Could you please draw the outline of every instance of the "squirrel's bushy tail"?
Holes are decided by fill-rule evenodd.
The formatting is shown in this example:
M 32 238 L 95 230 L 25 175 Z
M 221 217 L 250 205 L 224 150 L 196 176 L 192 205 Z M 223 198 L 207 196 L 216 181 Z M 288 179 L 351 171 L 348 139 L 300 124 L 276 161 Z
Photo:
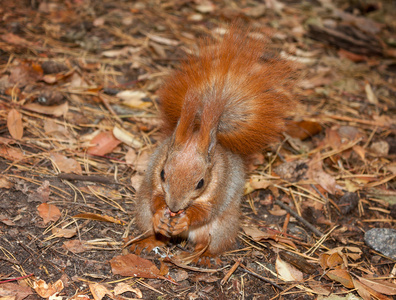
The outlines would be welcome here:
M 293 63 L 284 59 L 269 49 L 268 42 L 262 38 L 250 37 L 237 26 L 232 26 L 220 42 L 211 42 L 206 40 L 200 44 L 198 56 L 190 55 L 178 70 L 174 72 L 159 91 L 161 112 L 164 122 L 164 130 L 175 131 L 176 140 L 180 142 L 186 141 L 195 130 L 205 138 L 214 133 L 218 142 L 224 147 L 241 154 L 249 154 L 259 150 L 266 144 L 275 140 L 285 128 L 285 118 L 296 103 L 291 91 L 294 85 L 295 77 Z

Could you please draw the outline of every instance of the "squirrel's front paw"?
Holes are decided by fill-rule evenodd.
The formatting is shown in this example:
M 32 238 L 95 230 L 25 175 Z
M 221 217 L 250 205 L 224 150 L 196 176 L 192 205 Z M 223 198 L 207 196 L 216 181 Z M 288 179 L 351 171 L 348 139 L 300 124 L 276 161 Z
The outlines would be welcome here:
M 190 221 L 186 213 L 184 212 L 172 218 L 170 224 L 170 230 L 172 235 L 178 235 L 187 230 L 188 230 L 190 223 Z
M 161 209 L 154 214 L 153 219 L 153 227 L 155 232 L 170 238 L 171 235 L 170 222 L 170 215 L 167 209 Z

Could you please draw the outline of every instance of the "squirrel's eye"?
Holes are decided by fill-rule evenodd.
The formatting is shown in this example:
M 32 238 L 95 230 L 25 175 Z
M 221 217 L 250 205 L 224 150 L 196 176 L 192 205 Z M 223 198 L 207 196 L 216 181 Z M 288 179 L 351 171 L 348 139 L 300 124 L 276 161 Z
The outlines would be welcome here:
M 196 189 L 199 189 L 203 187 L 204 183 L 204 179 L 201 179 L 198 183 L 196 187 Z
M 160 174 L 161 180 L 164 181 L 165 181 L 165 172 L 163 168 Z

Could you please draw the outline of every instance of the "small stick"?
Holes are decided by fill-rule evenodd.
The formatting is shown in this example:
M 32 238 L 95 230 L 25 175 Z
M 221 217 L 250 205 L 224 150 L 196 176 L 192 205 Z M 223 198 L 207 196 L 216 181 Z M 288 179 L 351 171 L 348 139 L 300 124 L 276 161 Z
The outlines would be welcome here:
M 245 272 L 262 280 L 272 285 L 282 291 L 285 290 L 282 287 L 268 279 L 252 271 L 245 266 L 246 265 L 241 264 L 240 265 L 245 271 Z
M 20 277 L 18 277 L 2 281 L 0 281 L 0 284 L 8 282 L 15 281 L 23 279 L 30 277 L 34 275 L 33 273 Z
M 283 234 L 286 235 L 287 233 L 287 229 L 290 219 L 290 213 L 287 213 L 283 226 Z
M 276 204 L 280 206 L 284 209 L 299 221 L 307 228 L 313 232 L 313 233 L 319 237 L 323 237 L 323 233 L 322 233 L 311 224 L 303 218 L 300 216 L 293 210 L 282 202 L 278 200 L 276 200 L 275 203 Z
M 220 284 L 223 285 L 227 282 L 229 278 L 235 271 L 239 266 L 241 261 L 241 259 L 238 259 L 235 263 L 227 273 L 221 281 Z
M 117 184 L 119 183 L 114 182 L 114 180 L 106 177 L 100 176 L 90 175 L 92 176 L 86 175 L 81 175 L 70 173 L 59 173 L 57 176 L 58 178 L 67 180 L 86 181 L 96 182 L 100 183 Z

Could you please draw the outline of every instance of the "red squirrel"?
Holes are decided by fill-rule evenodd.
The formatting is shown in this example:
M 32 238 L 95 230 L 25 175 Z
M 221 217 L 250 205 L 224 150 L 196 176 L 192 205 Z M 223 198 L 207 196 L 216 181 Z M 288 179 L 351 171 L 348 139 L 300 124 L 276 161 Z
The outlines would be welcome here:
M 285 118 L 296 103 L 292 94 L 294 71 L 293 63 L 268 50 L 268 41 L 256 36 L 249 37 L 250 31 L 245 31 L 234 25 L 219 42 L 204 40 L 200 42 L 198 55 L 191 55 L 181 64 L 180 68 L 172 73 L 159 91 L 161 117 L 166 138 L 153 153 L 144 178 L 136 197 L 137 208 L 136 221 L 141 231 L 146 233 L 146 238 L 135 245 L 136 252 L 140 253 L 144 248 L 148 251 L 174 237 L 182 237 L 195 246 L 194 252 L 205 257 L 217 256 L 234 244 L 239 229 L 240 207 L 245 179 L 245 161 L 248 156 L 260 150 L 267 144 L 276 140 L 285 127 Z

